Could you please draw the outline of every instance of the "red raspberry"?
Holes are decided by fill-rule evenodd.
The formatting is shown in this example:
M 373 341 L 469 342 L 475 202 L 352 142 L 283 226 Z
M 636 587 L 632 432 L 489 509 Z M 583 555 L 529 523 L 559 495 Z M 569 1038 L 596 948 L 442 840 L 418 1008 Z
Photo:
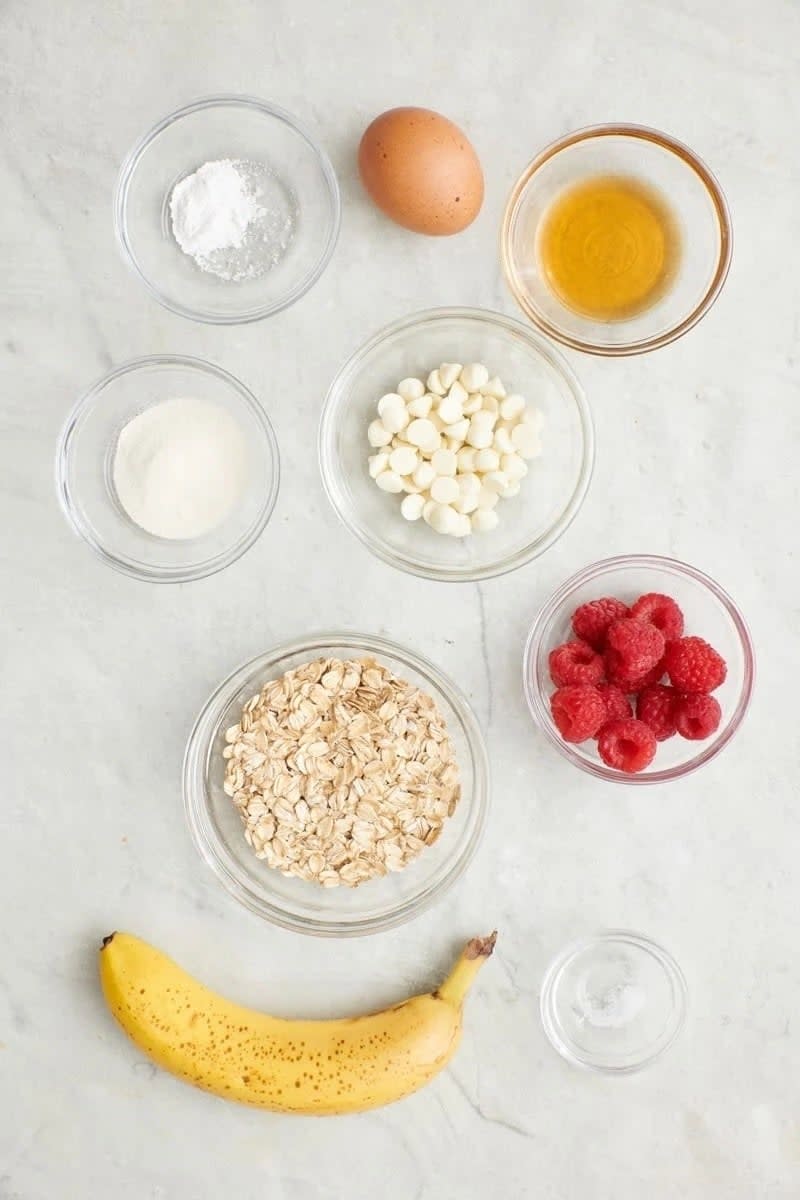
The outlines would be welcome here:
M 705 641 L 698 637 L 685 637 L 669 644 L 666 651 L 665 660 L 666 669 L 672 683 L 679 691 L 687 693 L 708 693 L 719 687 L 725 680 L 727 673 L 727 667 L 723 658 Z
M 608 629 L 606 649 L 606 661 L 609 679 L 615 682 L 638 680 L 658 665 L 664 653 L 665 643 L 663 635 L 655 626 L 632 618 L 625 618 L 615 621 Z
M 615 621 L 628 615 L 627 605 L 614 598 L 604 597 L 581 605 L 572 616 L 572 627 L 577 637 L 586 642 L 594 648 L 601 651 L 604 649 L 606 636 L 609 626 Z
M 596 684 L 604 677 L 605 667 L 603 659 L 590 645 L 581 641 L 571 641 L 557 647 L 549 654 L 549 666 L 551 678 L 557 688 L 572 684 Z
M 654 626 L 662 632 L 666 642 L 675 640 L 683 636 L 684 626 L 684 616 L 679 606 L 671 597 L 658 593 L 648 593 L 643 595 L 635 602 L 630 611 L 631 616 Z
M 676 734 L 676 722 L 675 718 L 676 702 L 680 694 L 670 687 L 656 684 L 644 688 L 638 695 L 636 709 L 636 717 L 652 729 L 657 741 L 664 741 Z
M 636 773 L 642 770 L 652 762 L 656 754 L 657 744 L 655 735 L 650 727 L 640 720 L 639 719 L 612 720 L 603 725 L 600 731 L 598 741 L 598 751 L 603 761 L 609 766 L 627 773 Z
M 637 694 L 646 687 L 652 686 L 660 682 L 665 672 L 663 658 L 657 665 L 642 675 L 631 677 L 609 668 L 607 662 L 607 672 L 609 681 L 617 685 L 623 692 Z
M 606 720 L 631 718 L 633 714 L 631 703 L 623 690 L 615 684 L 607 683 L 599 683 L 596 688 L 606 704 Z
M 565 741 L 578 743 L 592 738 L 606 718 L 606 706 L 604 700 L 593 686 L 582 684 L 565 686 L 554 692 L 550 699 L 551 709 L 554 722 Z
M 714 696 L 702 694 L 679 695 L 675 704 L 675 722 L 678 734 L 689 740 L 703 740 L 718 730 L 722 714 L 720 705 Z

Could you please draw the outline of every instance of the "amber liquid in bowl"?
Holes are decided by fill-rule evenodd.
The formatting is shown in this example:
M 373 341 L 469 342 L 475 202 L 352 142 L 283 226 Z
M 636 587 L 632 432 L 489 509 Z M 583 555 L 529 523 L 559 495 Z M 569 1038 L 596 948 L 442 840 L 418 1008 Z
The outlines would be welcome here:
M 542 273 L 552 291 L 566 307 L 591 319 L 610 322 L 632 318 L 650 308 L 669 290 L 681 256 L 681 244 L 677 220 L 660 192 L 638 178 L 620 175 L 592 176 L 566 188 L 554 200 L 543 216 L 537 247 Z

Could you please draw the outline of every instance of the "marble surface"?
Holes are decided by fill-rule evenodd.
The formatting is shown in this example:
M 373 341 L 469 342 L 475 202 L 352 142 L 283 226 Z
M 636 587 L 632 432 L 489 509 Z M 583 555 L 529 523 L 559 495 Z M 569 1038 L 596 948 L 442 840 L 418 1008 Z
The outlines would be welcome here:
M 792 261 L 800 236 L 797 156 L 800 8 L 790 0 L 567 3 L 459 0 L 391 5 L 361 0 L 165 4 L 160 0 L 6 0 L 0 9 L 3 90 L 0 453 L 4 801 L 0 810 L 0 1196 L 5 1200 L 331 1199 L 382 1196 L 390 1200 L 480 1200 L 489 1194 L 540 1200 L 783 1200 L 800 1195 L 800 992 L 796 693 L 800 285 Z M 513 178 L 538 148 L 571 128 L 613 118 L 656 125 L 691 143 L 716 169 L 732 204 L 736 235 L 735 268 L 714 312 L 683 341 L 650 357 L 610 363 L 571 355 L 597 417 L 598 468 L 579 520 L 542 560 L 502 580 L 450 588 L 407 577 L 377 562 L 338 524 L 323 495 L 312 450 L 322 395 L 340 361 L 382 323 L 421 306 L 463 302 L 512 312 L 495 253 L 500 212 Z M 214 684 L 237 663 L 274 642 L 328 625 L 384 633 L 429 655 L 467 691 L 487 731 L 494 776 L 491 825 L 469 874 L 434 910 L 400 931 L 346 944 L 289 936 L 239 909 L 198 859 L 185 829 L 179 790 L 180 755 L 194 715 Z M 536 608 L 568 573 L 600 555 L 641 550 L 675 554 L 714 574 L 743 605 L 759 651 L 760 685 L 746 728 L 719 760 L 682 784 L 645 791 L 603 785 L 577 773 L 532 731 L 519 686 L 521 644 Z M 188 99 L 226 89 L 270 97 L 310 122 L 329 149 L 343 186 L 342 239 L 328 272 L 301 304 L 266 323 L 227 330 L 194 325 L 159 308 L 123 267 L 112 239 L 111 198 L 118 164 L 131 143 L 159 117 Z M 201 355 L 234 371 L 267 403 L 288 469 L 273 522 L 253 551 L 220 576 L 187 586 L 150 588 L 107 570 L 67 529 L 55 501 L 51 467 L 58 428 L 76 395 L 114 363 L 163 350 Z M 154 1070 L 113 1027 L 97 991 L 95 952 L 101 934 L 123 926 L 162 945 L 216 988 L 273 1011 L 324 1015 L 381 1004 L 437 979 L 460 938 L 499 926 L 499 947 L 469 1002 L 467 1037 L 451 1069 L 417 1097 L 373 1114 L 319 1122 L 229 1107 Z M 536 1011 L 544 966 L 566 940 L 602 925 L 639 928 L 672 949 L 690 981 L 690 1022 L 664 1061 L 638 1076 L 611 1080 L 574 1071 L 546 1043 Z M 354 172 L 354 145 L 368 118 L 404 101 L 437 107 L 466 126 L 487 168 L 487 198 L 479 221 L 459 239 L 426 242 L 391 226 L 364 200 Z

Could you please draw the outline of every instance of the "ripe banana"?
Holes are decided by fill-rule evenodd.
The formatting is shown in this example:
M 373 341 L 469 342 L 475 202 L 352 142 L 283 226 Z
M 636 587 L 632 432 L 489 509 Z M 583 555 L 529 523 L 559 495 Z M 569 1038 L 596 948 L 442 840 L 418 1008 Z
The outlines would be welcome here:
M 100 954 L 100 976 L 106 1002 L 123 1029 L 154 1062 L 185 1081 L 228 1099 L 276 1111 L 324 1115 L 359 1111 L 388 1104 L 424 1086 L 449 1062 L 461 1038 L 463 1000 L 481 965 L 492 952 L 497 934 L 469 941 L 442 987 L 377 1013 L 356 1018 L 332 1020 L 285 1020 L 242 1007 L 223 999 L 192 978 L 163 953 L 131 934 L 115 933 L 105 939 Z

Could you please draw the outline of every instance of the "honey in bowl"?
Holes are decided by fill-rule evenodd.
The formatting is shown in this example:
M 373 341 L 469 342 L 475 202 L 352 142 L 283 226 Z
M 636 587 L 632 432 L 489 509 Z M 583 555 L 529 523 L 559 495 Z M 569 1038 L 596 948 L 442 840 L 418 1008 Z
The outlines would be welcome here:
M 581 315 L 596 320 L 611 322 L 633 318 L 651 307 L 669 290 L 679 263 L 681 248 L 677 220 L 659 192 L 640 179 L 621 175 L 592 176 L 566 188 L 545 211 L 538 237 L 538 254 L 544 278 L 561 303 Z

